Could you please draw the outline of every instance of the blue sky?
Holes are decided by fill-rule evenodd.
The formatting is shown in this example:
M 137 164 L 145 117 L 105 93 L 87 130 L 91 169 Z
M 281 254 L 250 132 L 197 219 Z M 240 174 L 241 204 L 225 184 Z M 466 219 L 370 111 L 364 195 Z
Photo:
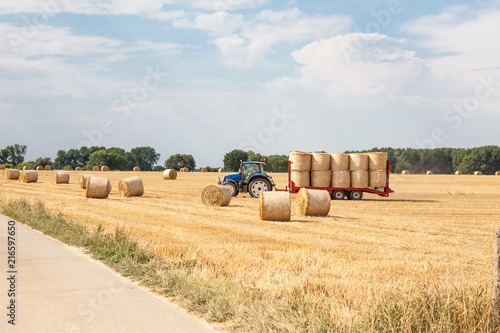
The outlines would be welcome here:
M 237 148 L 268 154 L 287 154 L 289 150 L 324 151 L 332 152 L 377 147 L 471 147 L 499 143 L 500 95 L 500 1 L 358 0 L 354 1 L 186 0 L 153 0 L 137 1 L 115 0 L 2 0 L 0 7 L 0 103 L 1 120 L 0 146 L 18 143 L 29 145 L 27 159 L 48 156 L 54 158 L 58 150 L 91 145 L 117 146 L 128 150 L 138 146 L 152 146 L 162 155 L 160 163 L 174 153 L 193 154 L 199 166 L 221 166 L 224 153 Z

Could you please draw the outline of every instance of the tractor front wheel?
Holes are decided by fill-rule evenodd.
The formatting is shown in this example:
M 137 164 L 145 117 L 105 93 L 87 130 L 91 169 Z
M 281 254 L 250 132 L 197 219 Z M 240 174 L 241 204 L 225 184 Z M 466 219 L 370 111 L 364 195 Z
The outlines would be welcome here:
M 223 185 L 226 186 L 231 190 L 231 195 L 232 197 L 236 197 L 239 193 L 239 191 L 236 184 L 232 182 L 229 182 Z
M 272 187 L 270 182 L 267 179 L 263 178 L 256 178 L 252 180 L 251 180 L 248 186 L 248 189 L 251 196 L 255 198 L 259 198 L 261 194 L 261 192 L 266 191 L 272 191 Z

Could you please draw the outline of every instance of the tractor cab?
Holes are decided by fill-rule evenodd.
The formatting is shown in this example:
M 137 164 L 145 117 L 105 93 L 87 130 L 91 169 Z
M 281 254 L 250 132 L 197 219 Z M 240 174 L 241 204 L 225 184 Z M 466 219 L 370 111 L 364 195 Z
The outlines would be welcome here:
M 225 176 L 222 181 L 219 180 L 219 185 L 229 186 L 231 190 L 232 196 L 237 196 L 241 192 L 248 192 L 253 197 L 260 198 L 260 192 L 265 191 L 271 191 L 275 185 L 271 177 L 264 172 L 264 162 L 246 161 L 248 162 L 241 162 L 239 173 Z

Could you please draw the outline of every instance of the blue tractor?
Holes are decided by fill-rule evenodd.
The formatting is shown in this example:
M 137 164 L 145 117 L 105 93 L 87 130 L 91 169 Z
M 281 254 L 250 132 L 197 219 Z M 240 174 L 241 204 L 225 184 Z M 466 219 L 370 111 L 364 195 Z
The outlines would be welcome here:
M 271 177 L 264 172 L 264 162 L 246 161 L 248 162 L 241 162 L 239 173 L 224 176 L 221 182 L 219 178 L 219 185 L 223 185 L 227 186 L 231 189 L 231 193 L 233 197 L 237 196 L 240 192 L 243 193 L 249 192 L 252 197 L 259 198 L 262 191 L 272 191 L 275 185 Z

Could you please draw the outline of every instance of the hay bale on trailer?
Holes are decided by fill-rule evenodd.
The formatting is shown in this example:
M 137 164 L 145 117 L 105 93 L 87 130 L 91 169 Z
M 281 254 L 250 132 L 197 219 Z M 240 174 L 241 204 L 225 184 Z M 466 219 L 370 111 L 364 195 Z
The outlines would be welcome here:
M 349 170 L 352 171 L 368 171 L 368 155 L 364 153 L 355 153 L 353 154 L 349 154 Z
M 369 172 L 367 171 L 351 171 L 351 187 L 356 188 L 368 188 L 369 186 Z
M 387 171 L 385 170 L 370 170 L 369 173 L 369 187 L 376 188 L 381 188 L 386 187 L 387 183 Z
M 86 198 L 107 198 L 109 193 L 111 189 L 111 185 L 108 179 L 103 177 L 97 177 L 93 176 L 88 178 L 86 185 Z
M 350 158 L 348 154 L 340 153 L 334 153 L 336 154 L 331 154 L 331 166 L 330 168 L 333 172 L 338 171 L 349 171 L 349 160 Z
M 207 185 L 203 190 L 201 196 L 202 201 L 204 205 L 211 206 L 228 206 L 232 198 L 231 194 L 231 190 L 228 186 L 216 185 Z
M 323 171 L 330 170 L 331 160 L 331 154 L 325 153 L 313 153 L 311 159 L 311 171 Z
M 351 184 L 351 172 L 347 170 L 345 171 L 332 171 L 332 179 L 331 186 L 337 188 L 349 188 Z
M 310 185 L 310 171 L 291 171 L 291 179 L 295 184 L 296 187 L 309 187 Z
M 311 186 L 314 187 L 330 187 L 332 179 L 332 171 L 330 170 L 315 170 L 311 171 Z
M 92 177 L 93 177 L 93 175 L 85 174 L 84 175 L 80 175 L 79 180 L 79 185 L 81 189 L 86 189 L 86 185 L 89 178 Z
M 57 171 L 56 174 L 56 184 L 65 184 L 69 183 L 70 177 L 70 176 L 69 172 L 65 171 Z
M 331 198 L 327 190 L 315 190 L 302 188 L 298 192 L 296 200 L 297 208 L 297 215 L 302 216 L 327 216 L 330 210 Z
M 8 180 L 16 180 L 20 178 L 20 171 L 15 169 L 10 169 L 8 168 L 4 170 L 4 178 Z
M 384 172 L 387 168 L 387 164 L 388 154 L 384 152 L 372 152 L 367 154 L 368 156 L 368 170 L 374 170 L 381 171 L 382 169 Z
M 290 154 L 289 159 L 292 163 L 291 168 L 292 171 L 311 171 L 312 155 L 311 153 L 302 152 L 298 151 L 291 151 Z
M 163 178 L 166 180 L 175 180 L 177 177 L 177 171 L 173 169 L 165 169 L 163 173 Z
M 290 196 L 289 192 L 283 191 L 263 191 L 259 199 L 259 211 L 261 220 L 270 221 L 290 221 L 291 213 L 291 205 Z
M 21 173 L 20 178 L 24 183 L 28 183 L 37 182 L 38 180 L 38 174 L 36 171 L 32 170 L 23 170 Z
M 119 192 L 122 197 L 141 196 L 144 194 L 144 187 L 142 182 L 140 178 L 136 176 L 134 177 L 130 177 L 119 181 L 118 188 Z

